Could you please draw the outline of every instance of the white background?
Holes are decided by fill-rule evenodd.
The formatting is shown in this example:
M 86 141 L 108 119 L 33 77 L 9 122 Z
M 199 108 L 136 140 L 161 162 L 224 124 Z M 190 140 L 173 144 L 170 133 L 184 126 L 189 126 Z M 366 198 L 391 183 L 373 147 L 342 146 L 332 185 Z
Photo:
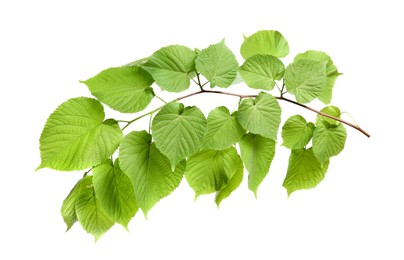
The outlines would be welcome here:
M 1 121 L 0 152 L 1 168 L 0 191 L 0 259 L 289 259 L 404 259 L 404 181 L 402 164 L 403 156 L 403 66 L 402 9 L 397 1 L 241 1 L 146 1 L 16 1 L 0 2 L 0 104 Z M 161 47 L 171 44 L 181 44 L 202 49 L 223 39 L 238 56 L 243 34 L 249 35 L 261 29 L 277 29 L 289 40 L 291 55 L 285 60 L 286 64 L 298 53 L 309 49 L 322 50 L 328 53 L 343 74 L 337 81 L 332 102 L 351 114 L 360 125 L 373 135 L 370 139 L 349 128 L 346 148 L 341 155 L 332 160 L 325 180 L 314 190 L 296 192 L 288 199 L 282 184 L 286 171 L 289 152 L 280 146 L 269 174 L 259 189 L 257 200 L 244 183 L 217 209 L 211 196 L 202 196 L 194 203 L 194 194 L 185 182 L 169 197 L 163 200 L 150 212 L 148 222 L 140 213 L 131 221 L 129 233 L 119 226 L 115 226 L 97 242 L 77 224 L 67 234 L 59 212 L 62 201 L 76 181 L 82 176 L 82 172 L 63 173 L 49 170 L 34 171 L 40 162 L 38 140 L 47 117 L 60 104 L 69 98 L 90 95 L 86 87 L 78 82 L 94 75 L 105 68 L 121 65 L 149 55 Z M 231 97 L 210 95 L 186 99 L 185 104 L 197 104 L 206 112 L 224 102 L 231 110 L 238 101 Z M 281 102 L 284 111 L 283 120 L 297 112 L 314 119 L 315 114 Z M 131 130 L 145 128 L 148 121 L 140 121 Z M 313 102 L 312 107 L 321 108 L 321 103 Z M 164 97 L 171 99 L 172 95 L 160 93 Z M 107 115 L 115 115 L 111 110 L 106 109 Z M 120 118 L 133 118 L 129 115 Z

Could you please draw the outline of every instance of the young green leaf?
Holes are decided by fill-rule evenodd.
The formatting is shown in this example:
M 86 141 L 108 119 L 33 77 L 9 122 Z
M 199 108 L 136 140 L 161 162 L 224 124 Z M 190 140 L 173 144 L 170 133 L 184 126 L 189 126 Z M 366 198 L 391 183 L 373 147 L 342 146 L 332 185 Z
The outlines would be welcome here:
M 339 154 L 343 150 L 345 143 L 347 135 L 345 127 L 341 124 L 337 125 L 331 124 L 325 121 L 318 124 L 313 134 L 313 152 L 320 162 L 325 162 L 331 157 Z
M 295 149 L 304 148 L 308 144 L 312 137 L 315 126 L 312 122 L 307 123 L 306 120 L 302 116 L 298 115 L 294 115 L 289 118 L 285 123 L 282 129 L 282 133 L 283 143 L 284 146 L 290 149 Z
M 257 134 L 272 139 L 276 141 L 279 125 L 281 121 L 281 109 L 276 99 L 272 95 L 262 92 L 254 99 L 249 98 L 243 100 L 243 102 L 239 105 L 239 109 L 236 114 L 238 120 L 241 126 L 248 131 L 252 133 Z
M 249 172 L 248 185 L 250 190 L 254 192 L 255 196 L 257 196 L 257 191 L 259 186 L 262 182 L 268 173 L 273 159 L 275 154 L 275 146 L 276 144 L 274 140 L 257 135 L 255 134 L 249 133 L 244 135 L 239 144 L 240 147 L 241 157 L 248 172 Z
M 154 53 L 153 54 L 142 67 L 151 74 L 159 87 L 170 92 L 180 92 L 189 88 L 190 84 L 190 79 L 189 74 L 195 71 L 195 64 L 196 54 L 190 48 L 180 45 L 173 45 L 164 47 Z
M 207 48 L 202 50 L 199 54 L 195 62 L 197 71 L 199 72 L 208 79 L 212 87 L 216 86 L 220 87 L 225 88 L 229 86 L 233 83 L 236 78 L 238 66 L 238 63 L 235 56 L 229 48 L 225 44 L 224 39 L 222 41 L 216 44 L 211 45 Z
M 305 60 L 313 60 L 325 63 L 326 65 L 326 83 L 322 93 L 318 96 L 319 100 L 326 104 L 330 103 L 332 98 L 332 91 L 337 77 L 342 74 L 338 72 L 337 68 L 329 56 L 324 52 L 319 51 L 309 50 L 304 53 L 300 53 L 295 57 L 294 61 L 307 59 Z
M 66 231 L 70 230 L 70 229 L 77 220 L 77 217 L 75 207 L 77 199 L 80 196 L 81 192 L 89 186 L 91 186 L 92 181 L 91 176 L 87 176 L 82 179 L 79 180 L 70 192 L 63 202 L 61 209 L 61 214 L 67 226 L 67 230 Z
M 112 219 L 126 228 L 131 219 L 134 217 L 138 209 L 132 183 L 128 176 L 121 171 L 119 164 L 119 159 L 117 159 L 113 165 L 112 160 L 109 159 L 101 164 L 93 168 L 93 185 L 98 198 L 102 207 Z
M 341 112 L 339 108 L 335 106 L 326 106 L 320 111 L 322 112 L 329 115 L 339 118 L 341 117 Z M 325 121 L 331 124 L 339 125 L 341 123 L 335 120 L 324 116 L 318 115 L 317 114 L 316 123 L 317 124 L 318 124 L 323 121 Z
M 151 101 L 154 96 L 153 89 L 150 87 L 154 81 L 150 74 L 138 67 L 132 66 L 126 66 L 124 67 L 119 67 L 106 69 L 95 76 L 83 82 L 87 85 L 93 96 L 113 109 L 125 113 L 134 113 L 145 109 Z
M 287 175 L 283 183 L 283 187 L 285 187 L 287 191 L 289 196 L 295 191 L 303 189 L 308 189 L 313 188 L 319 184 L 324 178 L 329 165 L 329 161 L 325 161 L 322 165 L 320 162 L 315 156 L 312 148 L 306 149 L 303 148 L 299 149 L 291 150 L 291 154 L 289 159 L 289 163 L 287 171 Z
M 84 230 L 93 235 L 96 241 L 106 232 L 114 225 L 114 222 L 103 209 L 97 197 L 96 197 L 94 189 L 92 185 L 88 185 L 85 189 L 83 189 L 80 195 L 77 199 L 75 206 L 75 210 L 77 215 L 77 218 Z
M 252 88 L 257 89 L 272 90 L 275 85 L 275 80 L 279 80 L 282 79 L 285 69 L 283 63 L 277 58 L 273 56 L 269 55 L 261 55 L 260 54 L 249 57 L 239 69 L 239 72 L 247 85 Z
M 47 167 L 52 169 L 65 171 L 82 170 L 99 164 L 112 155 L 119 145 L 122 138 L 122 132 L 115 120 L 107 120 L 103 122 L 105 116 L 102 104 L 95 99 L 81 97 L 68 100 L 62 104 L 51 114 L 46 123 L 40 138 L 41 164 L 38 169 Z
M 182 162 L 177 166 L 175 172 L 171 171 L 169 160 L 158 150 L 152 141 L 152 136 L 145 131 L 133 131 L 124 137 L 121 144 L 119 152 L 120 166 L 124 173 L 128 175 L 134 186 L 135 195 L 138 205 L 146 216 L 148 212 L 158 201 L 167 196 L 178 187 L 183 176 L 184 162 Z
M 244 168 L 243 165 L 241 158 L 237 155 L 237 159 L 233 162 L 235 166 L 233 170 L 235 171 L 228 183 L 225 187 L 220 190 L 216 192 L 215 201 L 215 202 L 218 208 L 219 207 L 221 202 L 225 199 L 231 195 L 231 193 L 237 189 L 241 183 L 243 179 Z
M 176 165 L 187 157 L 195 152 L 201 147 L 202 141 L 205 135 L 207 122 L 203 113 L 195 106 L 185 108 L 183 104 L 175 102 L 170 102 L 161 109 L 154 118 L 152 124 L 152 129 L 153 137 L 157 147 L 170 161 L 172 166 Z
M 286 87 L 288 92 L 295 95 L 297 102 L 302 103 L 307 103 L 313 100 L 317 97 L 323 92 L 326 82 L 326 65 L 322 62 L 311 60 L 297 60 L 289 65 L 286 69 L 284 78 Z
M 270 55 L 281 58 L 287 56 L 289 53 L 289 47 L 288 43 L 281 33 L 277 31 L 269 30 L 261 30 L 248 37 L 245 37 L 243 43 L 241 47 L 240 52 L 244 59 L 246 59 L 256 54 L 265 54 Z
M 237 162 L 239 157 L 235 148 L 233 147 L 223 151 L 207 150 L 203 150 L 195 154 L 191 155 L 188 159 L 186 167 L 185 176 L 189 184 L 195 192 L 196 199 L 200 195 L 207 194 L 219 191 L 228 185 L 230 180 L 237 171 L 239 166 Z
M 246 131 L 242 128 L 234 114 L 230 115 L 229 111 L 226 107 L 222 106 L 216 108 L 209 113 L 207 120 L 207 132 L 204 138 L 203 145 L 204 148 L 216 150 L 223 150 L 229 148 L 234 144 L 239 141 L 245 132 Z

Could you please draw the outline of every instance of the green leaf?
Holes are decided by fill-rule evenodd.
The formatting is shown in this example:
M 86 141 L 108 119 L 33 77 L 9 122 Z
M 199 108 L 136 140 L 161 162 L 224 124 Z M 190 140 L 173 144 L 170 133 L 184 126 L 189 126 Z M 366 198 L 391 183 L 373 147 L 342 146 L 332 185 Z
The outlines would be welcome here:
M 128 176 L 123 173 L 119 165 L 119 159 L 117 159 L 113 165 L 112 160 L 108 159 L 103 163 L 93 168 L 93 185 L 96 193 L 101 205 L 112 219 L 126 228 L 131 219 L 134 217 L 138 209 L 132 183 Z
M 270 55 L 281 58 L 287 56 L 289 53 L 289 47 L 288 43 L 281 33 L 277 31 L 269 30 L 261 30 L 248 37 L 245 37 L 243 43 L 241 47 L 240 52 L 244 59 L 246 59 L 256 54 L 265 54 Z
M 188 159 L 186 167 L 185 176 L 189 184 L 195 192 L 195 198 L 203 194 L 207 194 L 219 191 L 228 185 L 230 180 L 237 171 L 239 167 L 238 163 L 239 157 L 235 148 L 233 147 L 222 151 L 210 150 L 203 150 L 195 154 L 191 155 Z
M 249 57 L 239 69 L 239 72 L 247 85 L 252 88 L 257 89 L 272 90 L 275 85 L 275 80 L 279 80 L 282 79 L 285 69 L 283 63 L 277 58 L 273 56 L 267 55 L 255 55 L 250 57 Z
M 152 129 L 153 137 L 157 147 L 170 161 L 172 166 L 176 165 L 181 161 L 198 150 L 201 146 L 204 137 L 206 132 L 206 127 L 207 123 L 205 117 L 201 111 L 195 106 L 185 108 L 183 104 L 175 102 L 170 102 L 161 109 L 154 118 L 152 124 Z
M 109 217 L 100 204 L 100 203 L 95 194 L 94 189 L 92 185 L 88 185 L 85 189 L 83 189 L 80 195 L 77 199 L 75 206 L 75 210 L 77 215 L 77 218 L 84 230 L 93 235 L 95 238 L 97 240 L 114 225 L 114 221 Z
M 203 143 L 203 147 L 208 149 L 219 150 L 223 150 L 229 148 L 234 144 L 239 141 L 245 132 L 246 131 L 242 128 L 234 114 L 230 115 L 229 111 L 226 107 L 222 106 L 216 108 L 209 113 L 207 120 L 207 132 L 204 139 Z
M 236 58 L 232 52 L 225 44 L 224 39 L 222 41 L 216 44 L 211 45 L 207 48 L 202 50 L 199 54 L 195 62 L 197 71 L 198 71 L 210 81 L 212 87 L 216 86 L 220 87 L 225 88 L 229 86 L 233 83 L 236 78 L 237 74 L 238 64 Z
M 40 139 L 41 164 L 38 169 L 47 167 L 52 169 L 65 171 L 82 170 L 99 164 L 112 155 L 119 145 L 122 136 L 122 132 L 118 124 L 115 120 L 107 120 L 103 122 L 105 115 L 101 103 L 96 100 L 89 98 L 80 97 L 78 98 L 70 99 L 62 104 L 51 114 L 46 123 Z
M 323 91 L 318 97 L 319 100 L 326 104 L 330 103 L 332 98 L 332 90 L 334 86 L 337 77 L 342 74 L 338 72 L 337 68 L 330 57 L 324 52 L 318 51 L 310 50 L 303 53 L 299 54 L 295 57 L 294 61 L 306 59 L 307 60 L 313 60 L 325 63 L 326 65 L 326 83 Z
M 289 163 L 287 171 L 287 175 L 282 185 L 286 188 L 289 197 L 294 191 L 304 189 L 308 189 L 313 188 L 319 184 L 324 178 L 329 165 L 329 161 L 325 161 L 322 165 L 315 156 L 313 152 L 312 148 L 306 149 L 303 148 L 299 149 L 292 150 L 289 160 Z
M 170 92 L 181 92 L 190 87 L 190 79 L 189 74 L 195 71 L 195 64 L 196 54 L 190 48 L 180 45 L 172 45 L 170 46 L 164 47 L 154 53 L 142 67 L 151 74 L 159 87 Z
M 250 133 L 246 133 L 240 141 L 239 145 L 240 147 L 241 157 L 248 172 L 249 172 L 248 185 L 250 190 L 254 192 L 255 196 L 257 196 L 257 190 L 259 186 L 262 182 L 268 173 L 273 159 L 275 154 L 275 146 L 276 144 L 274 140 Z
M 77 220 L 77 217 L 75 207 L 77 199 L 80 195 L 83 189 L 85 189 L 89 186 L 91 186 L 92 180 L 90 176 L 87 176 L 77 182 L 76 184 L 70 192 L 63 202 L 61 209 L 61 213 L 65 223 L 66 223 L 67 227 L 66 231 L 70 230 L 70 229 Z
M 152 141 L 152 136 L 145 131 L 133 131 L 124 137 L 119 151 L 120 163 L 121 168 L 130 178 L 134 186 L 135 195 L 138 205 L 146 216 L 148 212 L 156 203 L 176 189 L 180 183 L 183 175 L 184 165 L 182 161 L 177 167 L 175 171 L 171 171 L 169 160 L 158 150 Z
M 285 123 L 282 129 L 282 133 L 283 143 L 284 146 L 290 149 L 295 149 L 304 148 L 308 144 L 312 137 L 315 126 L 312 122 L 307 123 L 306 120 L 302 116 L 298 115 L 294 115 L 289 118 Z
M 233 162 L 235 166 L 233 169 L 235 172 L 231 175 L 233 175 L 226 186 L 222 189 L 216 192 L 215 200 L 217 207 L 219 207 L 221 202 L 226 198 L 230 196 L 232 192 L 236 190 L 240 185 L 243 179 L 243 175 L 244 171 L 243 163 L 239 155 L 237 155 L 237 159 Z
M 110 68 L 101 72 L 95 76 L 83 82 L 87 85 L 93 96 L 113 109 L 125 113 L 134 113 L 145 109 L 151 101 L 154 96 L 153 89 L 150 87 L 154 81 L 150 74 L 138 67 L 133 66 L 129 67 L 122 67 Z
M 320 111 L 322 112 L 329 115 L 339 118 L 341 117 L 341 112 L 339 108 L 335 106 L 326 106 Z M 317 115 L 316 122 L 316 124 L 318 124 L 323 121 L 325 121 L 331 124 L 335 124 L 338 125 L 341 123 L 335 120 L 321 115 Z
M 297 102 L 302 103 L 307 103 L 311 101 L 317 97 L 323 92 L 326 82 L 326 65 L 322 62 L 311 60 L 297 60 L 289 65 L 286 69 L 284 78 L 286 86 L 288 92 L 295 95 Z
M 257 134 L 272 139 L 276 141 L 277 134 L 280 122 L 281 122 L 281 109 L 276 99 L 272 95 L 265 93 L 261 92 L 256 99 L 252 99 L 250 98 L 242 100 L 244 101 L 239 105 L 239 109 L 236 115 L 238 120 L 242 127 L 252 133 Z
M 315 155 L 321 163 L 327 161 L 330 157 L 338 155 L 342 151 L 344 147 L 347 135 L 345 127 L 341 124 L 338 125 L 330 124 L 324 121 L 318 124 L 313 134 L 313 151 Z

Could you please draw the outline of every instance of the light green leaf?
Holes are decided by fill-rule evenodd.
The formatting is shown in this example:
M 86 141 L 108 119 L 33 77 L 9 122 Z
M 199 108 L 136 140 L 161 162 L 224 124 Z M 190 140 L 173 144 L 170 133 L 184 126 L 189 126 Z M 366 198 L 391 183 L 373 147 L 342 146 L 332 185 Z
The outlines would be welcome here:
M 157 147 L 170 161 L 172 166 L 176 165 L 181 161 L 198 150 L 201 146 L 204 137 L 206 132 L 206 127 L 207 123 L 205 117 L 201 111 L 195 106 L 185 108 L 183 104 L 175 102 L 170 102 L 161 109 L 154 118 L 152 124 L 152 129 L 153 137 Z
M 297 102 L 302 103 L 307 103 L 311 101 L 317 97 L 323 92 L 326 82 L 326 65 L 322 62 L 311 60 L 297 60 L 289 65 L 286 69 L 284 78 L 286 86 L 288 92 L 295 95 Z
M 326 106 L 320 111 L 322 112 L 329 115 L 339 118 L 341 117 L 341 112 L 339 108 L 335 106 Z M 331 124 L 335 124 L 338 125 L 341 123 L 335 120 L 321 115 L 317 115 L 316 122 L 316 124 L 318 124 L 322 121 L 325 121 Z
M 138 209 L 132 183 L 128 176 L 123 173 L 119 165 L 119 159 L 117 159 L 113 165 L 112 160 L 108 159 L 103 163 L 93 168 L 93 185 L 98 198 L 102 207 L 109 215 L 112 219 L 126 228 L 131 219 L 134 217 Z
M 232 175 L 233 175 L 226 186 L 222 189 L 216 192 L 215 200 L 217 207 L 219 207 L 221 202 L 225 199 L 230 196 L 232 192 L 236 190 L 240 185 L 243 179 L 243 175 L 244 171 L 243 163 L 239 155 L 237 155 L 237 160 L 235 156 L 234 159 L 233 164 L 236 166 L 232 169 L 235 171 Z
M 63 202 L 61 209 L 61 213 L 65 223 L 66 223 L 67 227 L 66 231 L 70 230 L 70 229 L 77 220 L 77 217 L 75 207 L 77 199 L 80 195 L 83 189 L 85 189 L 89 186 L 91 186 L 92 180 L 90 176 L 87 176 L 77 182 L 77 183 L 70 192 Z
M 153 89 L 150 87 L 154 81 L 150 74 L 138 67 L 133 66 L 129 67 L 122 67 L 110 68 L 101 72 L 95 76 L 83 82 L 87 85 L 93 96 L 113 109 L 125 113 L 132 113 L 140 111 L 146 108 L 154 96 Z
M 77 199 L 75 206 L 75 210 L 77 215 L 77 218 L 84 230 L 93 235 L 95 238 L 97 240 L 114 225 L 114 221 L 112 220 L 104 210 L 101 205 L 95 194 L 94 187 L 90 185 L 83 189 L 80 195 Z
M 105 116 L 102 104 L 95 99 L 81 97 L 79 98 L 70 99 L 62 104 L 51 114 L 46 123 L 40 139 L 41 164 L 38 169 L 47 167 L 52 169 L 65 171 L 82 170 L 99 164 L 112 155 L 119 145 L 122 136 L 122 132 L 117 122 L 111 119 L 103 122 Z
M 329 161 L 325 161 L 322 165 L 315 156 L 313 152 L 312 148 L 306 149 L 303 148 L 299 149 L 292 150 L 289 160 L 287 175 L 283 183 L 283 187 L 285 187 L 289 195 L 297 190 L 314 188 L 316 186 L 322 181 L 325 176 L 327 169 L 328 169 Z
M 198 71 L 210 81 L 212 87 L 216 86 L 220 87 L 225 88 L 229 86 L 233 83 L 236 78 L 237 73 L 238 65 L 236 58 L 232 52 L 225 44 L 224 39 L 222 41 L 216 44 L 211 45 L 207 48 L 202 50 L 199 54 L 195 62 L 197 71 Z
M 239 144 L 240 147 L 241 157 L 248 172 L 249 172 L 248 185 L 250 190 L 254 192 L 255 196 L 257 196 L 257 190 L 259 186 L 262 182 L 268 173 L 273 159 L 275 154 L 275 147 L 276 143 L 271 139 L 266 138 L 259 135 L 249 133 L 244 135 Z
M 261 30 L 248 37 L 245 37 L 243 43 L 241 47 L 240 52 L 244 59 L 246 59 L 256 54 L 265 54 L 274 56 L 279 58 L 284 57 L 289 54 L 289 47 L 288 43 L 281 33 L 277 31 L 269 30 Z
M 316 157 L 318 158 L 320 162 L 324 162 L 330 158 L 330 157 L 338 155 L 342 151 L 344 147 L 347 135 L 345 127 L 341 124 L 338 125 L 330 124 L 324 121 L 318 124 L 313 134 L 313 151 Z
M 304 148 L 308 144 L 312 137 L 315 126 L 312 122 L 307 123 L 306 120 L 302 116 L 298 115 L 294 115 L 289 118 L 285 123 L 282 129 L 282 133 L 283 143 L 284 146 L 290 149 L 295 149 Z
M 249 57 L 239 69 L 239 73 L 240 73 L 243 79 L 248 86 L 255 89 L 259 89 L 272 90 L 275 85 L 275 80 L 279 80 L 282 79 L 285 69 L 283 63 L 277 58 L 273 56 L 269 55 L 255 55 L 250 57 Z
M 211 150 L 203 150 L 195 154 L 191 155 L 188 159 L 186 167 L 185 176 L 189 184 L 195 192 L 196 199 L 200 195 L 207 194 L 219 191 L 228 185 L 230 180 L 237 171 L 239 166 L 237 162 L 239 157 L 235 148 L 233 147 L 221 151 Z
M 276 99 L 272 95 L 265 93 L 261 92 L 257 98 L 253 99 L 249 98 L 244 100 L 240 105 L 236 115 L 238 120 L 242 127 L 252 133 L 257 134 L 272 139 L 276 141 L 279 125 L 281 121 L 281 109 Z
M 195 64 L 196 54 L 190 48 L 180 45 L 172 45 L 170 46 L 164 47 L 154 53 L 142 67 L 152 75 L 158 86 L 170 92 L 181 92 L 190 87 L 190 79 L 189 74 L 195 71 Z
M 184 162 L 180 162 L 175 171 L 171 171 L 169 160 L 158 150 L 152 141 L 152 136 L 145 131 L 133 131 L 124 137 L 119 152 L 120 162 L 120 166 L 124 173 L 128 175 L 134 186 L 135 195 L 138 205 L 146 216 L 148 212 L 156 203 L 176 189 L 180 183 L 183 175 Z
M 208 149 L 219 150 L 223 150 L 229 148 L 234 144 L 239 141 L 245 132 L 246 131 L 242 128 L 234 114 L 230 115 L 229 110 L 225 107 L 221 106 L 216 108 L 209 113 L 207 120 L 207 132 L 204 139 L 203 143 L 203 147 Z
M 338 72 L 337 68 L 329 56 L 324 52 L 318 51 L 310 50 L 303 53 L 301 53 L 296 56 L 294 60 L 296 60 L 294 61 L 306 59 L 307 60 L 313 60 L 325 63 L 326 65 L 326 83 L 323 91 L 318 97 L 319 100 L 326 104 L 330 103 L 332 98 L 332 90 L 334 86 L 336 79 L 341 73 Z

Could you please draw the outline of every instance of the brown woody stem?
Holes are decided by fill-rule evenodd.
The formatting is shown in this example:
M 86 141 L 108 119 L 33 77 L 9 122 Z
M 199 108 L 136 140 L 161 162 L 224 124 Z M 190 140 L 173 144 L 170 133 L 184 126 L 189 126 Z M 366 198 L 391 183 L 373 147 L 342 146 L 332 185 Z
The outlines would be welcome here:
M 363 134 L 369 138 L 370 136 L 371 135 L 357 125 L 355 125 L 351 123 L 336 117 L 327 114 L 310 107 L 292 100 L 286 98 L 282 96 L 277 96 L 276 99 L 285 101 L 299 106 L 309 110 L 318 114 L 322 116 L 330 118 L 349 126 L 359 131 Z M 258 96 L 256 95 L 246 95 L 240 94 L 221 91 L 207 90 L 201 90 L 178 98 L 175 100 L 177 101 L 196 95 L 204 93 L 220 94 L 233 96 L 241 98 L 253 98 Z

